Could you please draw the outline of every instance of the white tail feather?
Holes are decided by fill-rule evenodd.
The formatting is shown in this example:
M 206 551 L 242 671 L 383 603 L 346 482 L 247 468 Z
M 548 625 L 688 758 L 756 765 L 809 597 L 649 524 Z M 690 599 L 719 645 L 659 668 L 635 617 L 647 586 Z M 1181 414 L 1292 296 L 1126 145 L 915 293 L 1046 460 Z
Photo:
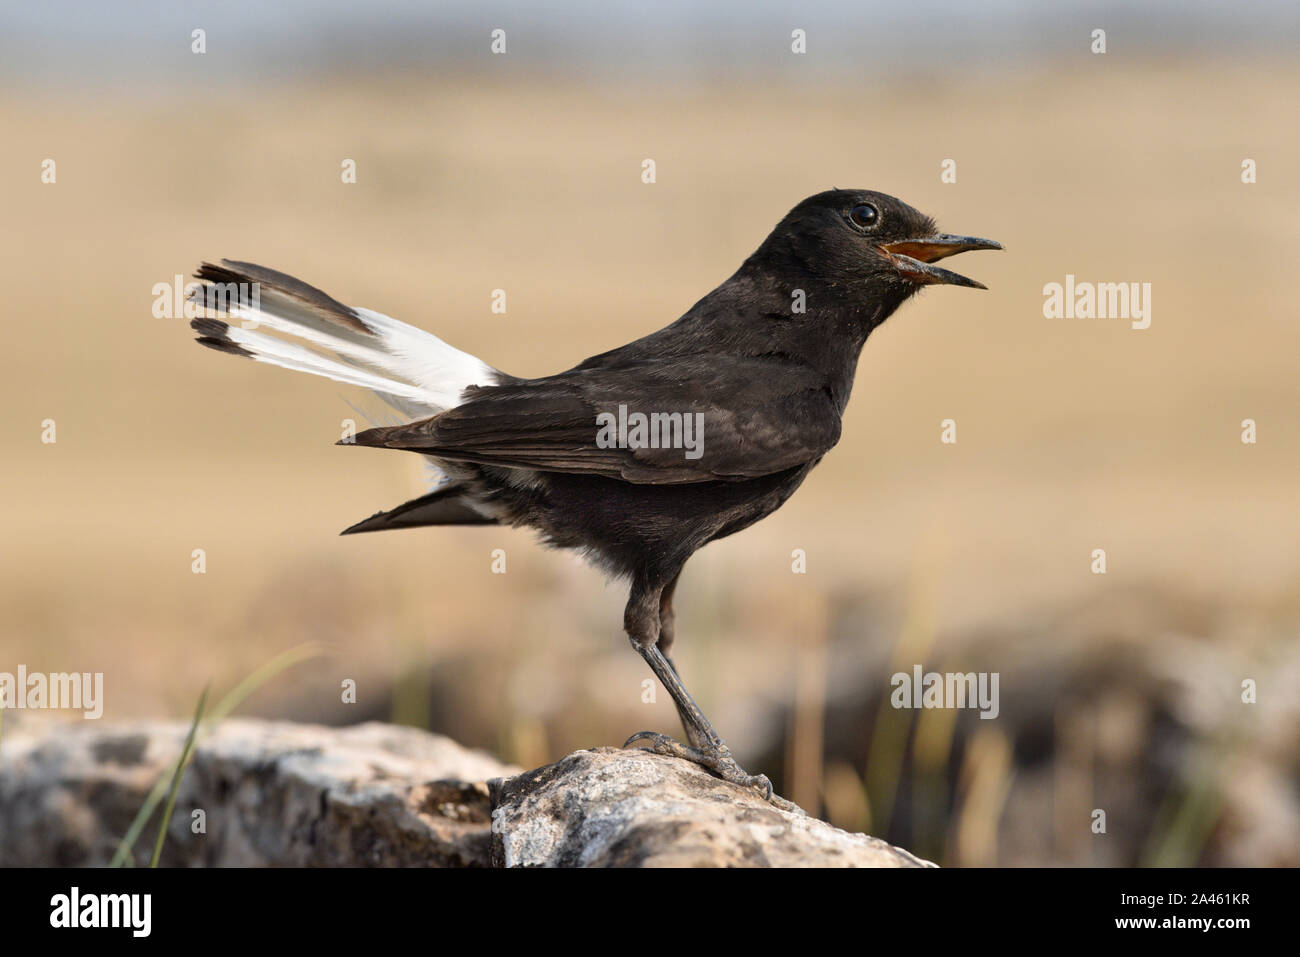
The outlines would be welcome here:
M 236 325 L 200 319 L 194 323 L 205 343 L 221 348 L 238 347 L 237 351 L 258 361 L 368 389 L 408 417 L 425 417 L 458 405 L 466 387 L 496 384 L 502 375 L 472 355 L 456 349 L 430 333 L 369 309 L 347 307 L 292 278 L 251 264 L 224 261 L 220 267 L 204 266 L 208 276 L 257 288 L 259 296 L 243 296 L 221 307 Z M 300 341 L 256 331 L 259 327 Z
M 344 383 L 369 389 L 388 401 L 394 398 L 427 404 L 429 397 L 422 389 L 331 360 L 321 354 L 285 340 L 239 327 L 228 327 L 226 337 L 252 355 L 254 360 L 296 371 L 311 373 Z

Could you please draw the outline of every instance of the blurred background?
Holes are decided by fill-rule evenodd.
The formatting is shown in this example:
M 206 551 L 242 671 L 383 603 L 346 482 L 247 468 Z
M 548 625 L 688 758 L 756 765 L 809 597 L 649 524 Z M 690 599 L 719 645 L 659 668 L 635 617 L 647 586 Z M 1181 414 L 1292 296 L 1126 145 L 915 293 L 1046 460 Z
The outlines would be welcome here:
M 945 865 L 1300 865 L 1300 324 L 1292 288 L 1300 242 L 1300 7 L 1293 3 L 908 3 L 527 4 L 80 2 L 0 9 L 2 275 L 7 346 L 0 355 L 5 494 L 0 502 L 0 671 L 104 671 L 107 719 L 188 716 L 205 681 L 226 690 L 282 652 L 311 641 L 323 652 L 280 673 L 245 704 L 243 713 L 337 724 L 376 719 L 431 728 L 530 768 L 647 728 L 679 733 L 669 696 L 643 702 L 644 666 L 620 633 L 624 586 L 514 530 L 445 528 L 338 539 L 343 527 L 424 491 L 419 458 L 332 444 L 366 400 L 339 385 L 196 349 L 184 318 L 155 318 L 153 287 L 219 256 L 260 262 L 428 330 L 516 376 L 546 375 L 667 324 L 731 273 L 796 201 L 831 186 L 883 189 L 936 216 L 942 229 L 997 238 L 1007 251 L 962 260 L 989 292 L 934 288 L 907 305 L 867 342 L 841 443 L 778 514 L 694 557 L 678 592 L 678 662 L 690 687 L 747 769 L 770 773 L 782 793 L 844 828 L 865 829 Z M 1000 674 L 1000 714 L 891 708 L 889 675 L 913 667 Z M 1152 283 L 1150 329 L 1119 319 L 1045 319 L 1043 284 L 1079 280 Z M 346 678 L 358 682 L 357 704 L 339 701 Z M 942 420 L 956 421 L 957 443 L 940 443 Z M 493 289 L 507 291 L 507 313 L 491 312 Z

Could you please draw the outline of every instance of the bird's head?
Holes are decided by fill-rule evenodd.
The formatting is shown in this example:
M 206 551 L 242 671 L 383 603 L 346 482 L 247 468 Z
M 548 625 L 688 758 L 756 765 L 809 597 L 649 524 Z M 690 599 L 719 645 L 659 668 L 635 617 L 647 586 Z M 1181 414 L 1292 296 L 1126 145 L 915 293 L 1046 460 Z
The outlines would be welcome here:
M 893 196 L 868 190 L 830 190 L 807 198 L 786 214 L 753 258 L 776 262 L 833 287 L 839 295 L 851 297 L 864 305 L 884 306 L 890 311 L 923 285 L 946 284 L 985 289 L 981 283 L 933 264 L 941 259 L 969 250 L 1002 248 L 998 241 L 939 232 L 931 218 Z

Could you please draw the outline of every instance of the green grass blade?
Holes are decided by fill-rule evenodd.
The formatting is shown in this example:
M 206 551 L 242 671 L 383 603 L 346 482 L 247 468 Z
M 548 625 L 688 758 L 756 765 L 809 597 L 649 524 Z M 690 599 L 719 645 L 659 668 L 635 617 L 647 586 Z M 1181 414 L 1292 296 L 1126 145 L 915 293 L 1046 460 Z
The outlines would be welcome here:
M 321 655 L 322 649 L 317 643 L 307 642 L 285 651 L 255 671 L 224 696 L 212 710 L 205 724 L 211 726 L 229 715 L 261 686 L 286 669 L 300 662 Z M 166 795 L 168 782 L 175 773 L 179 758 L 164 769 L 120 842 L 109 867 L 130 866 L 133 847 L 153 814 Z
M 181 779 L 193 753 L 195 741 L 210 688 L 210 684 L 204 688 L 197 705 L 195 714 L 173 776 L 167 802 L 159 828 L 158 834 L 150 865 L 151 869 L 157 867 L 165 840 L 167 831 L 174 809 L 175 802 Z
M 244 679 L 221 699 L 211 713 L 208 724 L 215 724 L 233 712 L 249 697 L 264 684 L 289 667 L 322 654 L 323 648 L 315 642 L 307 642 L 289 649 L 269 661 Z

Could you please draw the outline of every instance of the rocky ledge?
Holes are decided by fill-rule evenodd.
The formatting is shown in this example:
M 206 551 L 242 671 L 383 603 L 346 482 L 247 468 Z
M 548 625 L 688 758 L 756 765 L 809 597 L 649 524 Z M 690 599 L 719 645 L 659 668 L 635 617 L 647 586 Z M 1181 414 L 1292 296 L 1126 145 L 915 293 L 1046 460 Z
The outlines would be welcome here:
M 818 820 L 778 810 L 749 790 L 720 781 L 689 762 L 636 750 L 605 748 L 576 752 L 558 762 L 527 773 L 434 733 L 375 723 L 342 728 L 230 718 L 202 737 L 181 785 L 162 859 L 163 866 L 709 866 L 916 867 L 927 863 L 874 837 L 842 831 Z M 0 866 L 106 866 L 153 787 L 180 751 L 188 728 L 178 723 L 144 722 L 111 726 L 86 723 L 6 730 L 0 745 Z M 136 866 L 147 865 L 157 830 L 157 811 L 131 852 Z

